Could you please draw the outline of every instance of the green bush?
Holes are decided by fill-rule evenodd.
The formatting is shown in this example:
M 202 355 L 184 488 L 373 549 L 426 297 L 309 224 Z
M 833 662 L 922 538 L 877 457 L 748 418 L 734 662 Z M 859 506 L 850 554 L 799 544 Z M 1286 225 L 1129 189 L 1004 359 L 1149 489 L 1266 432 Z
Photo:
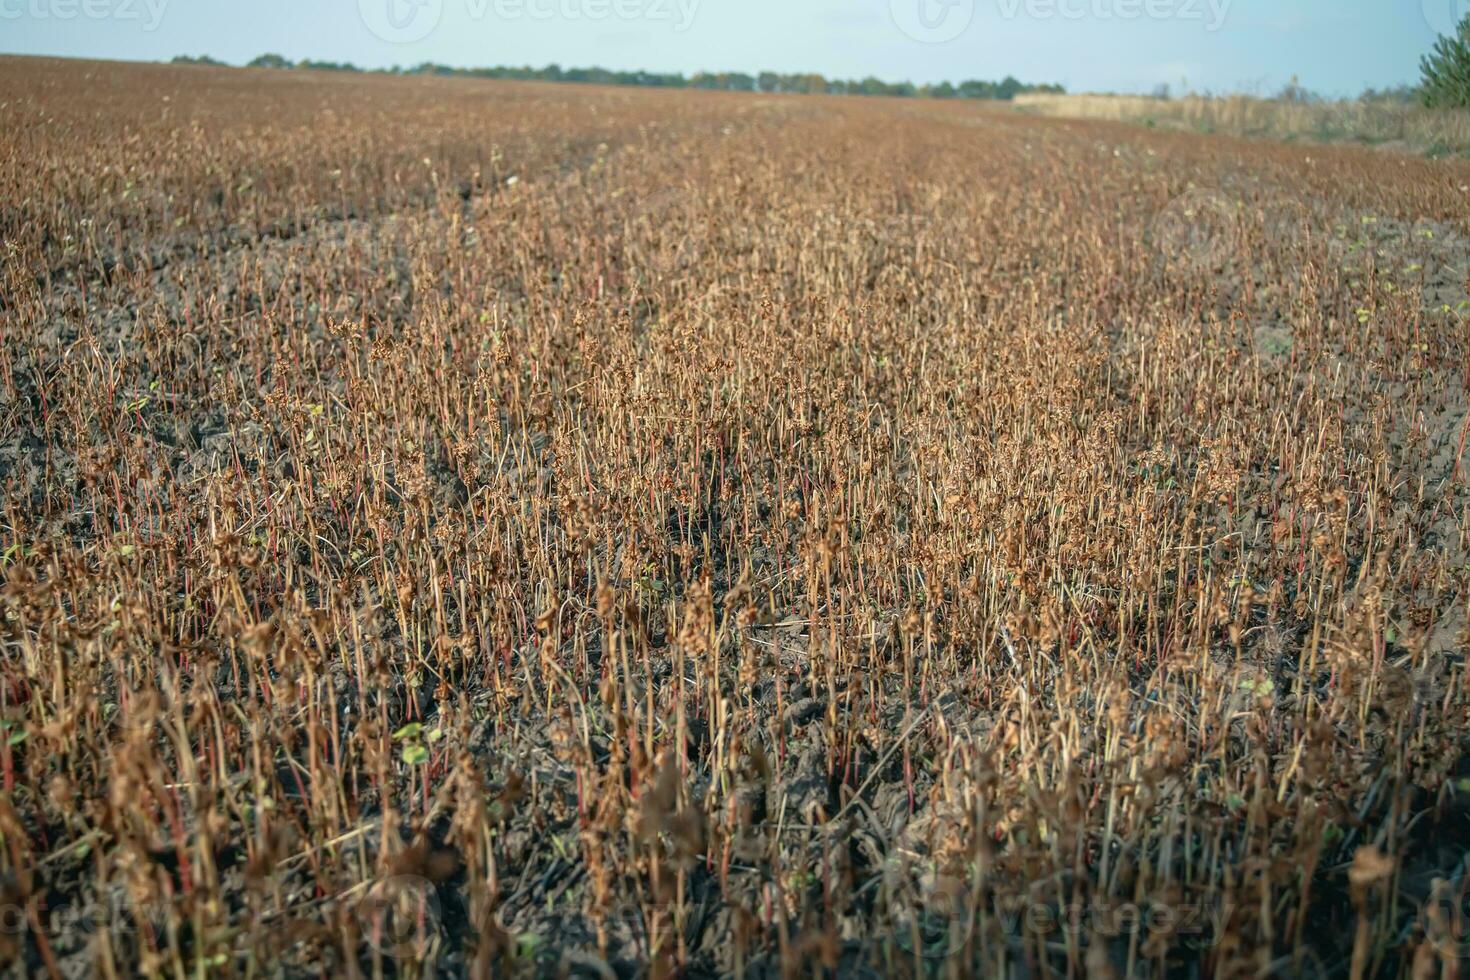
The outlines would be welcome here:
M 1470 107 L 1470 17 L 1466 17 L 1452 35 L 1439 37 L 1433 51 L 1424 57 L 1421 63 L 1422 82 L 1421 91 L 1425 105 L 1431 107 Z

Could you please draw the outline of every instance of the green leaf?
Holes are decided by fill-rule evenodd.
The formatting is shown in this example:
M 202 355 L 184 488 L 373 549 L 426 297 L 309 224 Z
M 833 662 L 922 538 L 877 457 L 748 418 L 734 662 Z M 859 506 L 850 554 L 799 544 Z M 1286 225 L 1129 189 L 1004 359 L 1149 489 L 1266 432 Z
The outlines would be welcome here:
M 1268 679 L 1254 680 L 1248 679 L 1243 681 L 1240 685 L 1242 689 L 1250 692 L 1260 697 L 1267 697 L 1275 693 L 1275 688 L 1274 683 Z
M 417 742 L 406 744 L 401 751 L 401 756 L 404 762 L 411 766 L 421 764 L 427 760 L 429 756 L 428 748 Z
M 393 733 L 392 737 L 394 740 L 415 739 L 419 737 L 423 728 L 422 724 L 417 722 L 412 722 L 402 727 Z

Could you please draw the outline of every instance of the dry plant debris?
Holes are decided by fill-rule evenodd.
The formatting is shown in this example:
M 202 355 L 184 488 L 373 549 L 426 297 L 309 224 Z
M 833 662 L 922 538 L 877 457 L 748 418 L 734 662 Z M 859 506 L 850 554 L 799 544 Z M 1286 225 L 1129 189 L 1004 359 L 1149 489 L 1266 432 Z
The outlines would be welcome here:
M 1011 114 L 972 105 L 729 95 L 8 59 L 0 62 L 0 485 L 0 913 L 0 956 L 11 976 L 1296 976 L 1455 976 L 1465 949 L 1470 776 L 1464 636 L 1470 571 L 1467 394 L 1470 167 L 1338 147 L 1291 147 Z

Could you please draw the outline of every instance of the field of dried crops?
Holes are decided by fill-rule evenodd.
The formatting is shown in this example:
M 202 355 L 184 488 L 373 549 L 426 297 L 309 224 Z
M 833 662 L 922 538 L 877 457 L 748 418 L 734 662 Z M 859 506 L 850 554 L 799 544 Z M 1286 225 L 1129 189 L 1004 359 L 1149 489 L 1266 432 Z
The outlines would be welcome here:
M 1339 147 L 1298 147 L 1023 116 L 970 104 L 724 94 L 0 59 L 0 552 L 0 956 L 13 976 L 1185 976 L 1455 976 L 1469 943 L 1470 707 L 1464 651 L 1469 583 L 1470 167 Z

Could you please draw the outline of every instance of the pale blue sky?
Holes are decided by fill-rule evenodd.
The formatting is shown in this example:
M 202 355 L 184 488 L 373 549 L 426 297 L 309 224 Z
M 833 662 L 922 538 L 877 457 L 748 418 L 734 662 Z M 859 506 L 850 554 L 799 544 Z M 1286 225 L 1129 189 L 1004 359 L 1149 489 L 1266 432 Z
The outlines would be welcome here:
M 348 60 L 369 68 L 431 60 L 458 65 L 547 64 L 672 71 L 733 70 L 817 71 L 832 77 L 876 77 L 921 82 L 1015 75 L 1025 81 L 1059 81 L 1072 90 L 1146 91 L 1161 83 L 1212 91 L 1272 92 L 1296 74 L 1307 87 L 1329 94 L 1356 94 L 1364 87 L 1411 82 L 1436 33 L 1470 10 L 1470 0 L 483 0 L 11 0 L 0 0 L 0 52 L 160 61 L 179 53 L 206 54 L 237 64 L 268 50 L 293 58 Z

